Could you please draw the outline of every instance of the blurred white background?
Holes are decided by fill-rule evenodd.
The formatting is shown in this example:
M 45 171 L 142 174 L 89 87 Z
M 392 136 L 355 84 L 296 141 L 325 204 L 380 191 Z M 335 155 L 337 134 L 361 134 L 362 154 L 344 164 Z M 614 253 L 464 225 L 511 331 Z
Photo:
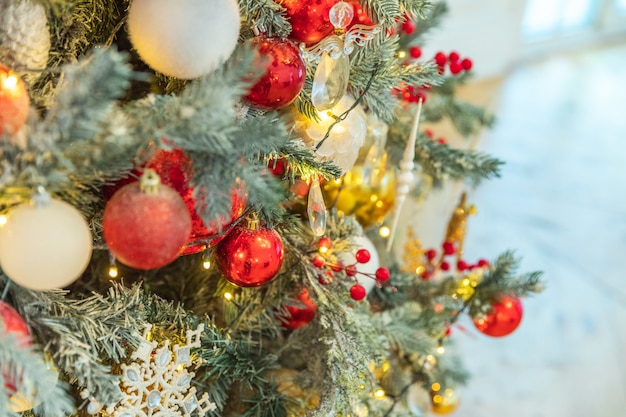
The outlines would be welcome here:
M 485 151 L 505 161 L 502 178 L 487 182 L 474 190 L 458 185 L 443 190 L 421 205 L 407 208 L 405 219 L 421 219 L 412 226 L 428 247 L 441 244 L 447 219 L 441 219 L 442 210 L 451 211 L 462 188 L 469 191 L 469 200 L 478 206 L 478 214 L 469 220 L 465 254 L 471 262 L 483 257 L 492 259 L 508 248 L 522 257 L 522 271 L 543 270 L 547 291 L 524 302 L 525 314 L 520 328 L 508 338 L 492 339 L 477 332 L 469 321 L 461 323 L 466 330 L 455 328 L 453 337 L 473 378 L 468 387 L 460 390 L 461 406 L 455 415 L 469 417 L 626 417 L 626 195 L 626 104 L 626 0 L 451 0 L 451 12 L 443 27 L 431 36 L 424 50 L 424 57 L 454 50 L 473 59 L 477 81 L 463 91 L 463 96 L 490 106 L 499 120 L 493 129 L 464 145 Z

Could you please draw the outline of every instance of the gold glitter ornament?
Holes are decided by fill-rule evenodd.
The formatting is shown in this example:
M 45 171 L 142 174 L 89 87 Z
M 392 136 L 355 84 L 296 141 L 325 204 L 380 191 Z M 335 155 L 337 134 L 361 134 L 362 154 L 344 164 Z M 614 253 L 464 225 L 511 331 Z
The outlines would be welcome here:
M 327 208 L 333 206 L 346 215 L 354 215 L 359 223 L 365 228 L 381 224 L 385 217 L 394 206 L 396 192 L 395 188 L 396 180 L 393 170 L 382 170 L 377 176 L 366 183 L 363 178 L 363 165 L 358 164 L 338 180 L 326 182 L 323 187 L 323 192 Z

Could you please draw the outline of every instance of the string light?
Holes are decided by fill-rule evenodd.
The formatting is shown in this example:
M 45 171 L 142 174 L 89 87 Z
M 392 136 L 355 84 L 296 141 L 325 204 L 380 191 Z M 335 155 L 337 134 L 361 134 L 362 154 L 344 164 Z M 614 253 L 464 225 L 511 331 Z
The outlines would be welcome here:
M 444 346 L 440 344 L 436 349 L 437 353 L 440 354 L 440 355 L 445 353 L 445 348 Z
M 407 55 L 406 51 L 402 50 L 400 50 L 397 55 L 399 59 L 405 59 Z
M 119 274 L 118 268 L 116 265 L 112 265 L 109 267 L 108 274 L 110 278 L 117 278 Z
M 11 74 L 2 80 L 2 86 L 3 90 L 9 90 L 10 92 L 14 92 L 18 84 L 18 78 L 14 75 Z
M 379 236 L 383 238 L 388 238 L 390 235 L 390 231 L 389 227 L 385 226 L 383 226 L 379 228 Z
M 224 298 L 229 301 L 232 300 L 233 296 L 232 293 L 228 292 L 224 293 Z
M 384 398 L 386 394 L 384 390 L 383 389 L 379 389 L 375 391 L 374 396 L 379 399 L 380 399 Z
M 441 385 L 438 383 L 436 382 L 432 384 L 431 389 L 433 392 L 437 392 L 441 389 Z
M 2 226 L 6 224 L 8 219 L 6 215 L 0 215 L 0 226 Z
M 211 265 L 211 261 L 210 256 L 208 248 L 203 255 L 202 260 L 202 265 L 205 270 L 206 270 L 210 269 Z

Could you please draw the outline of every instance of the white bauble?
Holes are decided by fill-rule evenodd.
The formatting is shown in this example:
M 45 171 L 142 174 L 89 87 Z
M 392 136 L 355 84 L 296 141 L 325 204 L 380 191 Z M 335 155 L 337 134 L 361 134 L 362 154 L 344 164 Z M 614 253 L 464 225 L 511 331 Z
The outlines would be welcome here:
M 231 55 L 237 44 L 240 26 L 239 6 L 236 0 L 133 0 L 128 15 L 128 29 L 132 44 L 143 60 L 152 68 L 161 73 L 181 79 L 193 79 L 207 74 L 215 69 Z
M 364 287 L 368 293 L 373 289 L 376 283 L 375 276 L 376 271 L 380 266 L 379 256 L 376 248 L 369 238 L 365 236 L 356 236 L 351 238 L 356 248 L 353 252 L 346 252 L 339 254 L 339 258 L 344 265 L 353 265 L 356 261 L 354 254 L 358 249 L 367 249 L 370 253 L 371 257 L 368 263 L 363 264 L 357 263 L 355 268 L 360 272 L 356 276 L 358 282 Z M 360 273 L 368 274 L 372 276 L 371 278 Z
M 60 200 L 50 199 L 48 204 L 40 205 L 26 203 L 19 206 L 10 212 L 6 223 L 0 230 L 0 266 L 8 277 L 16 283 L 24 287 L 35 290 L 47 290 L 65 287 L 77 279 L 88 265 L 92 251 L 92 237 L 88 226 L 81 213 L 72 206 Z

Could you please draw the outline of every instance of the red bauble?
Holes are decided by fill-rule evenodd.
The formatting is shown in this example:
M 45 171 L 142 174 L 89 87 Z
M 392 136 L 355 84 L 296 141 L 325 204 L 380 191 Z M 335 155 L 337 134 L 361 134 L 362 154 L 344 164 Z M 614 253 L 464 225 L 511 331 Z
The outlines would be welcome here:
M 144 270 L 157 268 L 167 265 L 179 256 L 190 235 L 192 221 L 184 201 L 175 190 L 164 184 L 158 184 L 158 177 L 152 170 L 146 170 L 140 181 L 126 185 L 116 192 L 106 205 L 103 218 L 103 233 L 106 244 L 119 261 L 131 267 Z M 158 185 L 152 186 L 150 182 L 154 177 Z
M 518 298 L 504 297 L 500 301 L 492 306 L 492 310 L 483 318 L 477 318 L 473 320 L 474 324 L 480 332 L 486 335 L 494 337 L 501 337 L 511 334 L 519 325 L 522 319 L 523 313 L 522 303 Z
M 31 333 L 26 323 L 13 307 L 2 301 L 0 301 L 0 334 L 12 334 L 17 337 L 18 341 L 21 346 L 29 346 L 32 344 Z M 4 386 L 12 393 L 16 391 L 15 381 L 12 380 L 5 368 L 3 372 L 3 377 L 5 381 Z
M 283 260 L 283 241 L 274 229 L 260 228 L 235 227 L 216 247 L 216 263 L 224 278 L 235 285 L 243 287 L 255 287 L 268 283 L 279 273 Z
M 337 0 L 283 0 L 281 4 L 286 10 L 286 14 L 289 18 L 292 28 L 289 38 L 299 42 L 304 42 L 308 44 L 313 44 L 318 42 L 332 33 L 334 28 L 331 24 L 329 14 L 330 10 L 337 2 Z
M 297 329 L 307 324 L 313 320 L 317 307 L 316 305 L 310 297 L 307 289 L 304 287 L 296 297 L 303 305 L 303 307 L 293 306 L 285 306 L 285 309 L 289 312 L 289 316 L 281 319 L 282 326 L 288 329 L 293 330 Z
M 353 6 L 354 14 L 353 20 L 346 29 L 346 31 L 350 30 L 356 24 L 368 26 L 373 26 L 375 25 L 368 14 L 363 8 L 359 0 L 348 0 L 347 2 Z
M 260 109 L 273 110 L 289 105 L 300 93 L 304 85 L 306 74 L 305 64 L 297 48 L 291 41 L 263 36 L 259 36 L 250 40 L 251 44 L 256 46 L 261 56 L 267 60 L 265 73 L 250 90 L 249 94 L 245 98 L 248 103 Z
M 197 210 L 196 199 L 194 195 L 194 189 L 191 184 L 192 173 L 192 162 L 182 150 L 176 149 L 170 151 L 158 149 L 150 159 L 147 166 L 155 170 L 161 178 L 162 183 L 174 188 L 184 200 L 192 220 L 192 230 L 182 255 L 198 253 L 210 246 L 215 245 L 222 237 L 216 238 L 217 234 L 237 219 L 241 217 L 246 208 L 247 200 L 242 184 L 238 184 L 231 189 L 231 207 L 229 215 L 218 216 L 205 225 Z M 203 191 L 210 194 L 208 189 Z
M 28 116 L 30 100 L 24 84 L 20 78 L 7 67 L 0 63 L 0 137 L 5 133 L 11 134 L 19 130 L 26 121 Z

